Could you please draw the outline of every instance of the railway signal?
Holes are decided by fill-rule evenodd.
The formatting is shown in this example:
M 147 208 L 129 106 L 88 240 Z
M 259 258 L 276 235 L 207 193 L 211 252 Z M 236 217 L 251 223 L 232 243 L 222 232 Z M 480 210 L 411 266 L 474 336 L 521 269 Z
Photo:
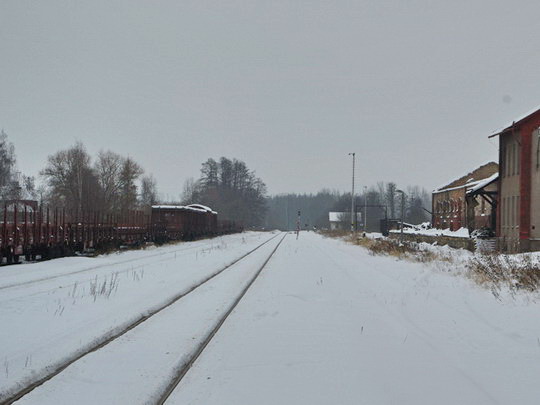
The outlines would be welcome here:
M 299 209 L 297 214 L 296 231 L 296 239 L 298 239 L 301 225 L 300 218 L 301 220 L 301 212 Z

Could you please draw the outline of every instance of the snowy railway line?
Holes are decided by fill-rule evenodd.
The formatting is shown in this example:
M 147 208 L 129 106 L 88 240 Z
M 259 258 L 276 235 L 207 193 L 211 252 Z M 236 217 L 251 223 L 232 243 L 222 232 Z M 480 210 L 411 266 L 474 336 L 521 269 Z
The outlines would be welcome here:
M 156 403 L 158 405 L 163 405 L 175 390 L 190 369 L 208 345 L 212 339 L 220 329 L 229 316 L 237 306 L 252 285 L 258 277 L 285 238 L 287 234 L 285 234 L 266 259 L 238 296 L 235 299 L 232 304 L 219 320 L 193 353 L 189 357 L 182 367 L 178 371 L 176 376 L 171 381 L 166 388 L 163 394 L 159 398 Z
M 187 291 L 182 292 L 161 307 L 99 344 L 65 363 L 46 376 L 21 390 L 11 397 L 6 399 L 2 404 L 10 404 L 21 399 L 20 403 L 41 403 L 42 398 L 33 400 L 31 394 L 37 387 L 43 386 L 47 392 L 47 384 L 54 383 L 54 378 L 65 371 L 70 372 L 69 368 L 79 362 L 92 353 L 97 352 L 113 344 L 120 338 L 128 333 L 139 333 L 137 328 L 146 327 L 145 323 L 163 311 L 173 311 L 177 313 L 182 311 L 183 299 L 196 292 L 202 287 L 211 282 L 217 283 L 217 289 L 221 283 L 216 279 L 224 272 L 242 263 L 256 251 L 262 252 L 255 258 L 255 264 L 251 263 L 246 267 L 249 278 L 239 293 L 234 290 L 234 294 L 227 294 L 225 301 L 231 301 L 230 296 L 233 295 L 232 303 L 227 303 L 226 310 L 222 313 L 208 332 L 186 356 L 175 372 L 163 393 L 156 402 L 162 404 L 174 389 L 234 309 L 259 275 L 286 236 L 286 234 L 279 238 L 280 234 L 276 234 L 233 262 L 209 276 L 199 283 L 193 286 Z M 112 354 L 108 353 L 99 360 L 99 369 L 104 371 L 110 367 L 110 362 L 114 363 L 115 348 L 112 348 Z M 164 322 L 158 322 L 148 327 L 153 329 L 149 334 L 157 334 L 165 326 Z M 60 399 L 56 398 L 50 403 L 71 403 L 71 399 L 65 398 Z M 271 250 L 269 254 L 262 248 L 268 244 Z M 91 403 L 96 403 L 95 396 L 90 398 Z M 278 243 L 270 243 L 278 237 Z M 138 350 L 132 350 L 135 357 Z M 220 282 L 226 283 L 227 278 Z M 123 346 L 122 341 L 118 347 Z M 57 391 L 54 387 L 51 391 Z M 205 321 L 203 326 L 207 327 Z M 260 260 L 264 260 L 261 265 Z M 30 394 L 30 398 L 25 397 Z
M 88 355 L 103 348 L 156 315 L 179 301 L 224 272 L 241 262 L 258 250 L 274 240 L 279 234 L 264 238 L 263 234 L 249 233 L 245 236 L 233 235 L 222 237 L 223 240 L 234 241 L 238 244 L 247 244 L 249 250 L 238 256 L 237 251 L 224 255 L 233 259 L 215 269 L 215 264 L 210 263 L 205 274 L 197 279 L 190 279 L 174 295 L 161 297 L 161 302 L 146 309 L 125 322 L 107 329 L 102 333 L 92 337 L 92 341 L 81 349 L 65 356 L 59 361 L 53 360 L 48 364 L 43 364 L 37 378 L 34 372 L 29 376 L 24 377 L 16 384 L 15 388 L 4 385 L 6 381 L 0 387 L 0 404 L 9 404 L 22 398 L 37 387 L 52 379 L 68 367 Z M 40 296 L 51 295 L 50 291 L 41 291 L 41 285 L 45 282 L 53 282 L 59 278 L 76 276 L 88 271 L 100 269 L 107 269 L 116 275 L 127 270 L 113 270 L 124 264 L 152 258 L 166 254 L 170 260 L 182 259 L 181 255 L 176 257 L 177 252 L 187 252 L 199 248 L 200 252 L 194 252 L 197 261 L 200 253 L 203 261 L 205 256 L 215 251 L 222 256 L 226 250 L 219 247 L 214 249 L 208 248 L 208 243 L 215 243 L 211 240 L 190 243 L 194 246 L 189 246 L 182 249 L 175 249 L 171 246 L 163 252 L 149 255 L 140 255 L 135 252 L 129 252 L 127 256 L 138 256 L 127 260 L 121 260 L 68 272 L 26 281 L 18 285 L 5 285 L 0 302 L 12 302 L 6 294 L 10 292 L 15 297 L 13 301 L 22 300 L 35 295 Z M 163 267 L 164 263 L 157 261 L 145 264 L 147 269 L 153 270 Z M 31 285 L 38 292 L 26 291 L 26 297 L 21 297 L 23 289 L 15 288 L 23 285 Z M 5 376 L 7 381 L 9 375 L 9 365 L 8 360 L 4 360 Z M 32 361 L 32 356 L 27 356 L 25 360 L 25 369 Z M 54 265 L 54 261 L 45 263 L 50 267 Z M 48 350 L 46 346 L 37 347 L 42 350 Z M 63 285 L 59 285 L 57 289 L 62 289 Z M 90 325 L 95 322 L 90 318 Z M 110 273 L 104 277 L 112 277 Z M 260 237 L 264 239 L 261 243 Z
M 8 385 L 44 370 L 43 364 L 55 364 L 61 353 L 81 353 L 89 349 L 87 332 L 101 323 L 109 330 L 123 320 L 159 308 L 147 295 L 174 296 L 180 289 L 195 285 L 235 258 L 245 257 L 162 310 L 64 368 L 61 372 L 18 399 L 17 404 L 164 404 L 169 405 L 278 404 L 321 405 L 424 404 L 473 405 L 504 404 L 537 405 L 540 394 L 536 376 L 540 375 L 540 328 L 538 295 L 515 296 L 502 294 L 497 298 L 459 273 L 450 262 L 420 264 L 382 256 L 374 256 L 362 248 L 310 232 L 301 234 L 299 238 L 255 233 L 225 237 L 223 248 L 209 250 L 203 255 L 182 256 L 179 260 L 154 263 L 141 279 L 123 276 L 119 290 L 108 298 L 99 296 L 95 301 L 76 296 L 74 308 L 67 307 L 63 315 L 35 309 L 67 291 L 37 295 L 20 302 L 23 308 L 8 320 L 7 301 L 0 301 L 0 319 L 14 322 L 20 316 L 14 335 L 21 343 L 0 334 L 0 345 L 9 356 L 0 369 L 0 383 L 5 393 Z M 51 349 L 55 354 L 39 359 L 26 357 L 31 348 L 35 356 Z M 103 321 L 99 307 L 119 314 Z M 26 341 L 24 331 L 45 334 Z M 36 324 L 38 314 L 51 324 Z M 75 313 L 86 317 L 78 326 Z M 123 301 L 137 310 L 123 308 Z M 100 329 L 90 336 L 102 336 Z
M 105 263 L 103 264 L 86 267 L 76 270 L 45 277 L 32 277 L 25 281 L 8 283 L 4 284 L 0 281 L 0 290 L 3 290 L 12 288 L 25 287 L 32 284 L 46 282 L 62 278 L 68 278 L 81 273 L 85 273 L 111 267 L 111 263 Z M 125 260 L 120 260 L 113 263 L 116 266 L 136 262 L 141 262 L 142 260 L 153 259 L 157 257 L 168 256 L 172 256 L 165 259 L 171 260 L 176 257 L 176 254 L 181 253 L 185 253 L 201 247 L 196 245 L 187 246 L 168 252 L 163 252 L 147 254 L 143 256 L 133 258 Z

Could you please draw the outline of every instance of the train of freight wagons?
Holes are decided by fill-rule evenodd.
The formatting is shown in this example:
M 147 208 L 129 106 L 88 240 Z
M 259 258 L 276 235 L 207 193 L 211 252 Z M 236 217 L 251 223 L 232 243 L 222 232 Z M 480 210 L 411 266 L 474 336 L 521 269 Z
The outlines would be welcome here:
M 45 207 L 32 200 L 13 200 L 4 202 L 2 214 L 0 218 L 0 264 L 9 264 L 18 263 L 23 257 L 26 261 L 43 260 L 81 253 L 140 246 L 151 242 L 159 244 L 171 241 L 190 240 L 242 231 L 242 226 L 232 221 L 218 219 L 218 214 L 206 205 L 194 204 L 185 206 L 167 205 L 154 205 L 145 210 L 129 210 L 110 215 L 99 211 L 69 210 L 62 208 Z

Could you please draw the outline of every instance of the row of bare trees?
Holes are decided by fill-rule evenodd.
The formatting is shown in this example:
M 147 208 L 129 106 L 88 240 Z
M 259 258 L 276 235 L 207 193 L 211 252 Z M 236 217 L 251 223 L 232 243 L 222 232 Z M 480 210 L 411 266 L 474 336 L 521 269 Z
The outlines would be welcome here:
M 113 214 L 143 206 L 157 203 L 157 187 L 155 179 L 151 175 L 143 176 L 144 172 L 141 166 L 130 157 L 125 157 L 111 151 L 100 151 L 94 161 L 88 153 L 82 143 L 79 142 L 67 149 L 59 151 L 48 157 L 46 166 L 40 173 L 45 179 L 46 187 L 46 198 L 50 204 L 80 211 L 100 211 Z M 138 184 L 140 180 L 140 189 Z

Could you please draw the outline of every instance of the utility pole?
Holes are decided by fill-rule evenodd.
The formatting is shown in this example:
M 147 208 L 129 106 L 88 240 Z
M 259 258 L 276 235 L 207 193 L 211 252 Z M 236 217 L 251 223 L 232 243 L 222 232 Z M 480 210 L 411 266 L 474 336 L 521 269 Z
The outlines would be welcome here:
M 355 217 L 354 200 L 354 194 L 355 174 L 355 153 L 353 152 L 354 153 L 349 153 L 349 155 L 352 155 L 352 183 L 351 204 L 351 232 L 354 232 L 354 226 L 355 220 L 354 215 Z
M 364 186 L 364 220 L 363 218 L 364 224 L 364 233 L 367 232 L 367 186 Z
M 404 241 L 403 240 L 403 236 L 404 220 L 404 208 L 405 192 L 401 190 L 400 189 L 396 190 L 397 193 L 401 193 L 401 223 L 400 238 L 400 242 Z

